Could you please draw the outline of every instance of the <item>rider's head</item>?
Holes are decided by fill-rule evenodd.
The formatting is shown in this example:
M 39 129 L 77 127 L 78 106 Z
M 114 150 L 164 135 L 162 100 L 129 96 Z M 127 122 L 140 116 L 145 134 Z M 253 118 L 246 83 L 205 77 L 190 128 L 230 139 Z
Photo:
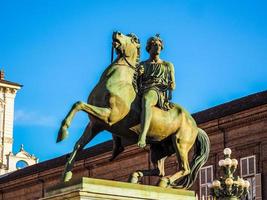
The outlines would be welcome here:
M 158 50 L 159 53 L 164 48 L 163 41 L 160 37 L 159 34 L 154 35 L 156 36 L 151 37 L 147 40 L 146 51 L 149 53 L 151 53 L 151 49 L 152 51 L 153 47 L 157 47 L 155 48 L 161 47 Z

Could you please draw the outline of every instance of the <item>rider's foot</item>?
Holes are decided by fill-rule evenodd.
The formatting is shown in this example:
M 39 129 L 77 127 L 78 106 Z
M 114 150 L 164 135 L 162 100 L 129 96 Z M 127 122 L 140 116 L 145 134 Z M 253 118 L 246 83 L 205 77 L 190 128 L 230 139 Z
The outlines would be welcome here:
M 140 148 L 144 148 L 146 145 L 146 144 L 145 140 L 139 140 L 137 144 Z

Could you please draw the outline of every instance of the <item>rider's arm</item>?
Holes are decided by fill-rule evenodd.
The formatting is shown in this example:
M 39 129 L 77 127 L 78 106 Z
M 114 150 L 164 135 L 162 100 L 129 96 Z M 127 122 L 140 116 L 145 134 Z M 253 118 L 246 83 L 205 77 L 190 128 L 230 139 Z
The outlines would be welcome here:
M 138 74 L 138 76 L 142 76 L 144 73 L 144 67 L 142 63 L 140 63 L 137 70 Z
M 170 83 L 170 89 L 173 90 L 174 90 L 176 85 L 175 82 L 175 75 L 174 66 L 171 62 L 169 65 L 170 69 L 170 80 L 171 78 Z

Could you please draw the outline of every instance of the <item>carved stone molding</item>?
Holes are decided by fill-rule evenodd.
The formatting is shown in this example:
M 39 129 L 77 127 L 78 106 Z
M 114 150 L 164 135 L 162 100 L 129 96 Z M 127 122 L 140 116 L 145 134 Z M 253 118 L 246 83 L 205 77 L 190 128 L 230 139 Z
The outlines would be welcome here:
M 0 92 L 6 94 L 10 94 L 15 95 L 17 93 L 17 89 L 13 88 L 4 87 L 0 87 Z
M 201 124 L 198 126 L 207 132 L 209 136 L 215 134 L 216 134 L 222 130 L 223 129 L 229 129 L 241 127 L 248 124 L 252 122 L 254 123 L 254 122 L 267 119 L 267 110 L 263 109 L 258 112 L 253 111 L 249 112 L 246 115 L 242 115 L 239 113 L 222 118 L 214 120 L 209 123 Z
M 264 113 L 260 113 L 254 114 L 250 116 L 244 117 L 245 118 L 234 119 L 231 121 L 230 121 L 223 123 L 219 122 L 219 126 L 222 128 L 226 129 L 235 127 L 236 128 L 237 128 L 244 125 L 245 123 L 246 125 L 250 123 L 250 122 L 254 122 L 253 123 L 260 120 L 265 120 L 267 117 L 267 112 L 262 112 Z
M 13 142 L 13 138 L 9 137 L 3 137 L 2 139 L 4 143 L 7 143 L 12 144 Z

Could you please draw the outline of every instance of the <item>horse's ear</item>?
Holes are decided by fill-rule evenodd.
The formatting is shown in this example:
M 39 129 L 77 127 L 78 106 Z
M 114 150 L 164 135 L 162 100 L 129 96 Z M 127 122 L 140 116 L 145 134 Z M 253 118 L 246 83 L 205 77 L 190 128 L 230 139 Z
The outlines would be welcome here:
M 131 42 L 136 42 L 134 43 L 140 44 L 140 42 L 138 38 L 134 33 L 131 33 L 127 35 L 131 37 Z
M 140 42 L 138 38 L 134 37 L 132 37 L 131 40 L 132 43 L 136 43 L 136 44 L 140 45 Z

